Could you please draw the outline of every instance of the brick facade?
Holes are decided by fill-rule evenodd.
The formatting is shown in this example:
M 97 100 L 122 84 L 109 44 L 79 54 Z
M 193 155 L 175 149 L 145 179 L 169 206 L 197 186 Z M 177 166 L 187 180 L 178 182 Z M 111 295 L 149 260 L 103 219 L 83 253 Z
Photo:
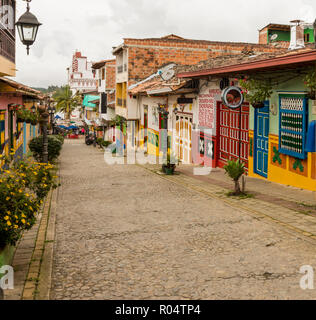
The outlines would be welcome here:
M 106 70 L 106 88 L 109 89 L 115 89 L 116 83 L 116 60 L 111 60 L 105 63 Z
M 157 70 L 162 65 L 172 62 L 181 65 L 195 65 L 201 61 L 222 55 L 239 54 L 246 51 L 255 53 L 274 52 L 277 50 L 271 46 L 266 45 L 243 43 L 216 42 L 200 40 L 193 40 L 183 39 L 173 36 L 156 39 L 124 39 L 124 44 L 128 49 L 128 83 L 130 85 L 147 77 Z

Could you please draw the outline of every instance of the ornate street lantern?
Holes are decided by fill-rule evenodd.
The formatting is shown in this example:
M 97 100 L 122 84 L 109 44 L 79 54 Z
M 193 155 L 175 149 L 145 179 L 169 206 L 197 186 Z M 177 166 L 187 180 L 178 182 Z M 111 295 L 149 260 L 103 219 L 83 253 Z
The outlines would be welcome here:
M 27 1 L 27 10 L 20 18 L 16 24 L 19 34 L 20 39 L 23 44 L 27 46 L 27 53 L 29 56 L 29 47 L 35 42 L 38 31 L 38 29 L 41 24 L 37 19 L 36 16 L 31 13 L 30 10 L 29 2 L 31 2 L 31 0 L 25 0 L 23 1 Z

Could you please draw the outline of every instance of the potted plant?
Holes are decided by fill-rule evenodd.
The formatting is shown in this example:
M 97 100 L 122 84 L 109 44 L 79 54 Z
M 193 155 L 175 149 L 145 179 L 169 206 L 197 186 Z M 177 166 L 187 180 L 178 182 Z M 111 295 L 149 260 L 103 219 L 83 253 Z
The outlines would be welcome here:
M 162 165 L 162 170 L 165 174 L 169 175 L 173 175 L 176 167 L 176 163 L 177 165 L 179 161 L 178 160 L 173 154 L 171 156 L 169 152 L 168 152 L 167 156 L 166 163 Z
M 316 100 L 316 74 L 315 70 L 310 70 L 308 74 L 304 77 L 304 85 L 309 89 L 309 93 L 307 96 L 308 98 L 312 100 Z
M 270 98 L 273 92 L 272 87 L 269 81 L 267 80 L 261 80 L 249 79 L 245 78 L 240 80 L 239 83 L 243 90 L 243 94 L 246 100 L 255 108 L 260 108 L 264 107 L 264 102 Z
M 38 118 L 37 114 L 31 114 L 30 116 L 31 122 L 30 120 L 31 125 L 35 126 L 36 125 L 38 124 Z
M 25 122 L 25 109 L 19 109 L 17 112 L 17 121 L 22 123 Z

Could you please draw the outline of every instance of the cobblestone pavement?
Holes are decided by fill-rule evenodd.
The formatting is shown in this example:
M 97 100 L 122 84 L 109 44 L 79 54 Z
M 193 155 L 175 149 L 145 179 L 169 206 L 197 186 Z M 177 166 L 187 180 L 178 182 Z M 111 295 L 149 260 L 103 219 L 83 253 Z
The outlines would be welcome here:
M 234 209 L 222 201 L 166 180 L 138 166 L 107 166 L 102 153 L 92 147 L 87 147 L 81 141 L 66 141 L 61 159 L 61 186 L 58 206 L 51 299 L 316 299 L 316 292 L 300 290 L 300 267 L 304 265 L 316 266 L 316 243 L 296 233 L 289 233 L 279 225 L 261 220 L 240 209 Z

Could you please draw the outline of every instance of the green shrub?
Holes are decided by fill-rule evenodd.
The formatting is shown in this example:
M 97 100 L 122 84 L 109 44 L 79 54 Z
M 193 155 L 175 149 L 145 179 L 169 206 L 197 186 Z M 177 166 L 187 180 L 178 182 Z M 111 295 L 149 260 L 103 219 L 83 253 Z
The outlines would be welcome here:
M 48 162 L 52 162 L 58 158 L 60 154 L 60 152 L 62 148 L 62 144 L 60 140 L 58 138 L 54 137 L 48 136 Z M 41 161 L 43 152 L 43 138 L 44 137 L 41 136 L 34 138 L 30 141 L 29 146 L 29 147 L 32 152 L 34 157 L 37 161 Z
M 53 176 L 53 166 L 50 164 L 44 164 L 28 161 L 27 160 L 16 164 L 8 170 L 4 171 L 0 176 L 0 249 L 6 245 L 15 245 L 20 238 L 24 230 L 29 230 L 36 223 L 36 215 L 42 203 L 44 198 L 48 193 L 50 189 L 57 186 L 55 183 L 56 176 Z
M 102 146 L 106 148 L 113 143 L 109 141 L 103 141 L 102 144 Z
M 224 168 L 226 172 L 233 181 L 234 181 L 235 185 L 235 195 L 237 195 L 241 193 L 239 181 L 240 177 L 245 173 L 245 167 L 244 163 L 239 160 L 235 160 L 237 161 L 228 161 L 228 163 Z
M 105 141 L 101 138 L 97 138 L 96 141 L 96 143 L 100 146 L 104 145 L 103 144 L 103 141 Z
M 58 135 L 50 135 L 49 137 L 55 138 L 56 139 L 61 142 L 62 146 L 64 143 L 64 136 L 60 134 L 56 134 Z

